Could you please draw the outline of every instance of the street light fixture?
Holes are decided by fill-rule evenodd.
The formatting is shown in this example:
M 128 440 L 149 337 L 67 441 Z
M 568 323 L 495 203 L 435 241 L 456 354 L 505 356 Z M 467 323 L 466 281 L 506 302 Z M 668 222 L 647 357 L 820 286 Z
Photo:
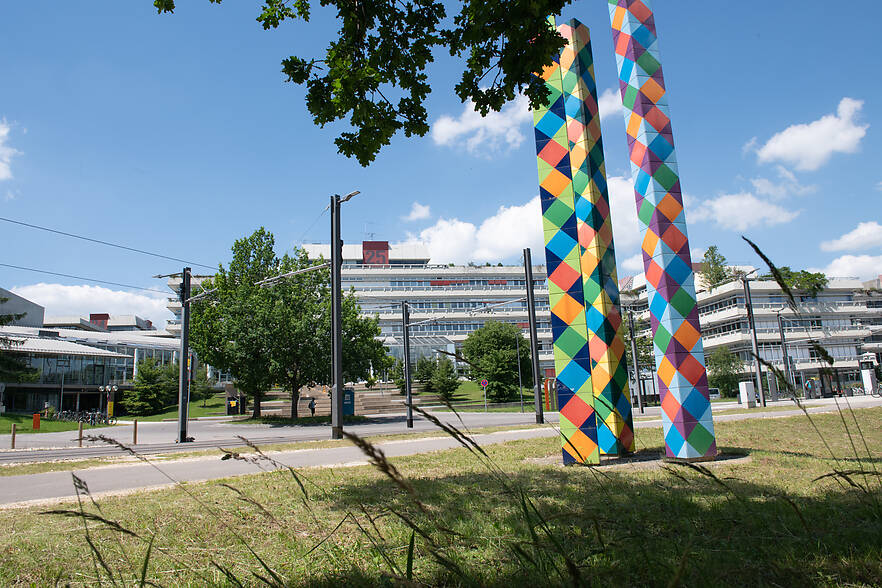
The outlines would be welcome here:
M 340 209 L 341 203 L 346 202 L 361 192 L 356 189 L 342 197 L 336 194 L 331 196 L 329 207 L 331 211 L 331 253 L 332 323 L 332 369 L 333 383 L 331 399 L 331 411 L 332 439 L 343 439 L 342 425 L 343 397 L 342 393 L 343 381 L 342 350 L 342 249 Z

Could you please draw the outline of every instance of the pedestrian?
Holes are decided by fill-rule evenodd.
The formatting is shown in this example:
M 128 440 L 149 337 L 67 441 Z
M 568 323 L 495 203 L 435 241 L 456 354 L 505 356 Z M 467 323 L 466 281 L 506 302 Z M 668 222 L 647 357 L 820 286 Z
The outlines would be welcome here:
M 311 413 L 311 416 L 315 417 L 315 406 L 316 408 L 315 400 L 314 398 L 310 398 L 310 400 L 308 404 L 308 407 Z

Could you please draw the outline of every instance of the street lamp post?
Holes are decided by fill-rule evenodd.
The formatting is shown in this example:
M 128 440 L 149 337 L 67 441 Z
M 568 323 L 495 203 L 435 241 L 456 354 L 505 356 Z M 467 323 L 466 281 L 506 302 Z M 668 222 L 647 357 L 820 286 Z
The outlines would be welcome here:
M 342 439 L 343 435 L 342 415 L 343 407 L 342 324 L 342 248 L 340 210 L 340 205 L 361 192 L 354 191 L 342 197 L 336 194 L 330 197 L 331 223 L 331 279 L 332 297 L 331 301 L 332 319 L 332 369 L 333 383 L 331 399 L 331 413 L 332 439 Z
M 542 402 L 542 380 L 540 375 L 537 327 L 535 308 L 531 254 L 530 248 L 523 249 L 526 286 L 526 294 L 528 314 L 533 375 L 534 385 L 534 396 L 536 423 L 540 424 L 544 423 L 544 416 Z
M 638 360 L 637 349 L 633 317 L 633 313 L 630 307 L 628 309 L 628 318 L 632 361 L 634 368 L 634 370 L 639 412 L 642 414 L 644 413 L 644 405 L 642 395 L 642 390 L 640 374 L 640 368 Z
M 407 301 L 401 301 L 403 339 L 403 373 L 405 381 L 406 406 L 407 410 L 406 425 L 407 428 L 413 428 L 412 399 L 412 392 L 410 372 L 409 314 Z
M 745 300 L 749 327 L 751 332 L 752 351 L 754 356 L 755 376 L 756 384 L 762 406 L 766 406 L 766 398 L 762 383 L 762 374 L 754 316 L 748 275 L 741 276 Z
M 182 306 L 181 339 L 179 358 L 179 400 L 178 423 L 178 443 L 185 443 L 191 440 L 188 434 L 188 415 L 190 388 L 189 367 L 189 325 L 191 285 L 191 268 L 183 267 L 180 297 Z
M 777 319 L 779 331 L 780 341 L 782 352 L 782 359 L 784 363 L 786 379 L 789 385 L 795 390 L 795 381 L 792 374 L 787 348 L 781 313 L 783 309 L 777 310 Z

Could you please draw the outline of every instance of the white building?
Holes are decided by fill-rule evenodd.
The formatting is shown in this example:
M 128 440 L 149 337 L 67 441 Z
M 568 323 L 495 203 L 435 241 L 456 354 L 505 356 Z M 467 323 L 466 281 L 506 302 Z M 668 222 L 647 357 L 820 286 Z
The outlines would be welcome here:
M 785 342 L 796 384 L 801 387 L 807 379 L 820 380 L 825 388 L 844 386 L 860 381 L 858 361 L 862 353 L 873 352 L 882 360 L 882 291 L 873 288 L 872 283 L 863 283 L 856 279 L 831 278 L 826 288 L 815 297 L 796 294 L 799 316 L 787 304 L 786 296 L 774 280 L 753 280 L 749 282 L 760 356 L 785 372 L 778 318 L 779 313 L 782 320 Z M 696 274 L 698 310 L 706 356 L 724 345 L 744 361 L 742 374 L 745 379 L 753 378 L 755 371 L 743 282 L 737 279 L 708 291 L 702 287 L 700 275 Z M 635 293 L 624 302 L 634 305 L 635 317 L 649 320 L 644 275 L 621 280 L 621 288 Z M 833 356 L 839 382 L 834 378 L 820 378 L 820 369 L 828 367 L 811 346 L 811 341 L 817 342 Z
M 393 356 L 402 357 L 403 351 L 401 301 L 410 303 L 410 323 L 427 322 L 410 327 L 411 353 L 414 359 L 423 355 L 435 355 L 438 349 L 451 352 L 488 319 L 518 325 L 529 340 L 528 319 L 526 301 L 521 301 L 482 312 L 475 312 L 487 306 L 520 299 L 526 295 L 524 267 L 520 266 L 461 266 L 430 264 L 428 249 L 418 244 L 392 245 L 384 241 L 367 241 L 343 246 L 342 285 L 344 292 L 354 289 L 364 316 L 378 315 L 382 338 Z M 550 315 L 545 265 L 533 265 L 534 290 L 537 306 L 537 327 L 540 350 L 540 367 L 553 370 Z M 170 297 L 168 308 L 175 316 L 166 327 L 168 331 L 179 335 L 181 307 L 178 297 Z M 330 258 L 330 244 L 305 244 L 304 248 L 311 259 Z M 173 277 L 168 280 L 169 287 L 176 292 L 180 289 L 181 278 Z M 195 288 L 208 276 L 193 276 L 191 282 Z

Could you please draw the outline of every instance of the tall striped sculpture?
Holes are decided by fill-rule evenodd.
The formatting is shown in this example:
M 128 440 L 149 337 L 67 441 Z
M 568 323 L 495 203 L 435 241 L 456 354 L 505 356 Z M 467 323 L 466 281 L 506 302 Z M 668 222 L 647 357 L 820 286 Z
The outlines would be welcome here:
M 655 358 L 662 410 L 663 430 L 667 457 L 687 459 L 710 458 L 717 454 L 697 307 L 693 273 L 680 184 L 653 14 L 648 0 L 609 0 L 609 9 L 625 117 L 627 137 L 640 229 Z
M 611 224 L 589 33 L 587 28 L 574 20 L 557 29 L 569 42 L 560 55 L 541 74 L 550 93 L 547 107 L 533 110 L 549 288 L 563 455 L 564 463 L 598 464 L 600 453 L 622 453 L 634 450 L 634 437 L 626 367 L 623 360 L 624 349 Z

